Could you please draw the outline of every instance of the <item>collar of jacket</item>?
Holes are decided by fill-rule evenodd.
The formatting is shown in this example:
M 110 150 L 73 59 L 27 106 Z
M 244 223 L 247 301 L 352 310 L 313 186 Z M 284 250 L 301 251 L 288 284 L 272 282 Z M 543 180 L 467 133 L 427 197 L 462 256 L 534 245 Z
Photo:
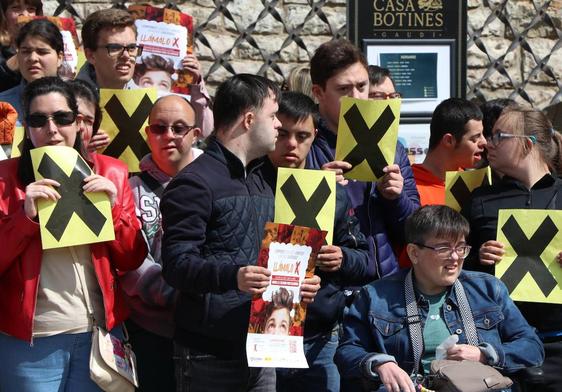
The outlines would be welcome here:
M 322 118 L 318 118 L 318 133 L 315 141 L 319 141 L 323 139 L 327 143 L 330 148 L 335 149 L 337 140 L 337 134 L 331 131 L 328 127 L 327 122 Z
M 538 189 L 547 188 L 551 186 L 555 183 L 557 179 L 551 173 L 547 173 L 538 181 L 530 189 Z M 502 182 L 508 184 L 512 184 L 517 187 L 522 189 L 527 190 L 526 186 L 516 179 L 513 178 L 506 175 L 502 178 Z
M 208 139 L 208 143 L 205 152 L 206 153 L 218 160 L 227 166 L 233 178 L 244 178 L 255 170 L 263 165 L 264 157 L 251 161 L 246 168 L 239 158 L 229 150 L 214 136 L 210 136 Z

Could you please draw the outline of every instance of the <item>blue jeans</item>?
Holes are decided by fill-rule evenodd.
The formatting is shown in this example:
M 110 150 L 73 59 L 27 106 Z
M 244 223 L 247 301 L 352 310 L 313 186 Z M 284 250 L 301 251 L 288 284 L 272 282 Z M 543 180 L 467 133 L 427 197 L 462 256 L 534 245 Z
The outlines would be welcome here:
M 275 392 L 275 368 L 249 368 L 245 359 L 227 360 L 193 350 L 174 343 L 174 357 L 176 373 L 176 392 L 183 392 Z
M 23 392 L 98 392 L 102 390 L 90 379 L 89 361 L 91 345 L 91 332 L 73 334 L 63 334 L 40 338 L 34 338 L 32 347 L 28 342 L 0 333 L 0 390 L 8 392 L 14 391 Z
M 277 392 L 292 392 L 317 390 L 331 392 L 336 392 L 340 390 L 340 376 L 337 367 L 334 363 L 334 357 L 339 339 L 338 326 L 332 332 L 326 335 L 318 337 L 304 343 L 304 349 L 309 367 L 308 369 L 277 369 Z

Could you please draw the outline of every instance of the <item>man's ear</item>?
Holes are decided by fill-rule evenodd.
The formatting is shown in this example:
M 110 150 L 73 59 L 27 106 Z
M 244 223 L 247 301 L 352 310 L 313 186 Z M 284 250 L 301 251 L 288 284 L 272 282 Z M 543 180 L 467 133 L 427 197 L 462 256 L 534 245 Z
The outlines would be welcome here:
M 317 84 L 313 84 L 311 89 L 312 93 L 317 101 L 319 101 L 322 97 L 324 93 L 324 89 L 319 85 Z
M 456 139 L 451 133 L 447 133 L 445 134 L 444 134 L 441 140 L 442 144 L 446 147 L 453 148 L 456 146 Z
M 255 115 L 253 112 L 249 111 L 245 113 L 244 113 L 242 121 L 242 123 L 245 129 L 250 129 L 255 120 Z
M 95 61 L 94 50 L 88 48 L 84 48 L 84 53 L 86 58 L 89 63 L 95 66 Z
M 406 250 L 410 260 L 412 263 L 413 264 L 417 264 L 418 260 L 418 255 L 419 249 L 416 245 L 412 243 L 408 243 L 406 247 Z

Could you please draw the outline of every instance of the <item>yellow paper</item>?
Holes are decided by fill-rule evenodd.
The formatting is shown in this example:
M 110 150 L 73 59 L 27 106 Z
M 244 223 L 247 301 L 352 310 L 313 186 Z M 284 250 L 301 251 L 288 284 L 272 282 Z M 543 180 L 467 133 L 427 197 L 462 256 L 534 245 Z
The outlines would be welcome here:
M 41 238 L 43 249 L 56 248 L 114 240 L 115 238 L 110 204 L 108 196 L 105 192 L 83 193 L 84 197 L 73 199 L 73 195 L 80 195 L 84 177 L 94 173 L 74 148 L 62 146 L 48 146 L 31 150 L 31 156 L 35 179 L 49 178 L 55 180 L 62 185 L 56 189 L 62 197 L 57 201 L 38 199 L 38 208 Z
M 100 128 L 109 134 L 111 140 L 110 144 L 104 149 L 103 153 L 122 160 L 127 164 L 130 172 L 140 172 L 139 163 L 143 156 L 150 152 L 146 139 L 145 128 L 148 124 L 148 116 L 153 105 L 157 98 L 156 88 L 147 89 L 122 90 L 108 89 L 100 89 L 100 104 L 102 108 L 103 116 Z
M 301 169 L 279 168 L 278 172 L 275 201 L 275 223 L 279 223 L 318 228 L 327 232 L 326 241 L 328 245 L 332 243 L 335 214 L 335 203 L 336 199 L 335 190 L 336 185 L 334 172 L 322 170 L 311 170 Z
M 21 156 L 21 151 L 22 151 L 25 134 L 24 128 L 21 126 L 15 128 L 14 132 L 10 157 L 13 158 Z
M 86 62 L 86 59 L 84 51 L 77 48 L 77 58 L 76 75 L 78 75 L 78 73 L 82 68 Z
M 556 256 L 562 249 L 562 211 L 548 210 L 499 210 L 497 240 L 504 244 L 506 253 L 495 267 L 495 274 L 507 285 L 512 299 L 517 301 L 562 304 L 562 269 L 556 260 Z M 537 265 L 538 274 L 530 274 L 526 266 L 520 262 L 523 257 L 528 256 L 532 258 L 530 265 Z M 520 261 L 515 261 L 518 256 Z
M 484 167 L 486 168 L 464 171 L 452 171 L 446 172 L 445 186 L 446 190 L 445 197 L 445 204 L 457 211 L 461 210 L 464 204 L 469 202 L 471 192 L 482 185 L 490 185 L 492 180 L 490 167 Z
M 400 116 L 401 99 L 379 100 L 362 100 L 343 96 L 341 103 L 335 159 L 346 161 L 352 164 L 353 168 L 344 177 L 364 181 L 374 181 L 383 176 L 382 169 L 386 166 L 394 163 Z

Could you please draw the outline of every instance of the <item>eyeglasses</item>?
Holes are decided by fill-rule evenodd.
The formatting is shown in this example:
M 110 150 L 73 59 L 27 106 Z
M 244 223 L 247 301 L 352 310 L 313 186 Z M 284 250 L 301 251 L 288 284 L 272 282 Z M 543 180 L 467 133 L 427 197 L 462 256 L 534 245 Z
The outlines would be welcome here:
M 28 126 L 36 128 L 40 128 L 46 125 L 50 118 L 58 126 L 66 126 L 72 124 L 76 119 L 76 114 L 70 111 L 58 111 L 54 113 L 49 115 L 41 113 L 32 113 L 26 117 L 26 122 Z
M 133 44 L 125 45 L 110 43 L 102 47 L 106 48 L 107 52 L 110 57 L 121 57 L 124 53 L 126 49 L 129 56 L 134 57 L 141 55 L 143 50 L 143 45 Z
M 383 100 L 390 99 L 401 98 L 401 94 L 399 92 L 385 93 L 380 91 L 376 91 L 372 93 L 369 93 L 369 97 L 370 99 Z
M 170 128 L 175 136 L 183 136 L 195 128 L 195 125 L 190 125 L 192 126 L 182 124 L 170 125 L 151 124 L 147 127 L 153 134 L 160 135 L 167 133 Z
M 490 137 L 490 136 L 486 138 L 487 143 L 492 144 L 497 147 L 503 140 L 513 138 L 526 138 L 530 139 L 533 144 L 536 142 L 536 137 L 532 135 L 517 135 L 506 133 L 500 131 L 495 133 Z
M 454 251 L 461 260 L 467 257 L 472 247 L 468 245 L 463 245 L 453 248 L 445 246 L 438 247 L 434 247 L 419 243 L 414 243 L 415 245 L 435 251 L 439 257 L 444 258 L 451 258 Z

